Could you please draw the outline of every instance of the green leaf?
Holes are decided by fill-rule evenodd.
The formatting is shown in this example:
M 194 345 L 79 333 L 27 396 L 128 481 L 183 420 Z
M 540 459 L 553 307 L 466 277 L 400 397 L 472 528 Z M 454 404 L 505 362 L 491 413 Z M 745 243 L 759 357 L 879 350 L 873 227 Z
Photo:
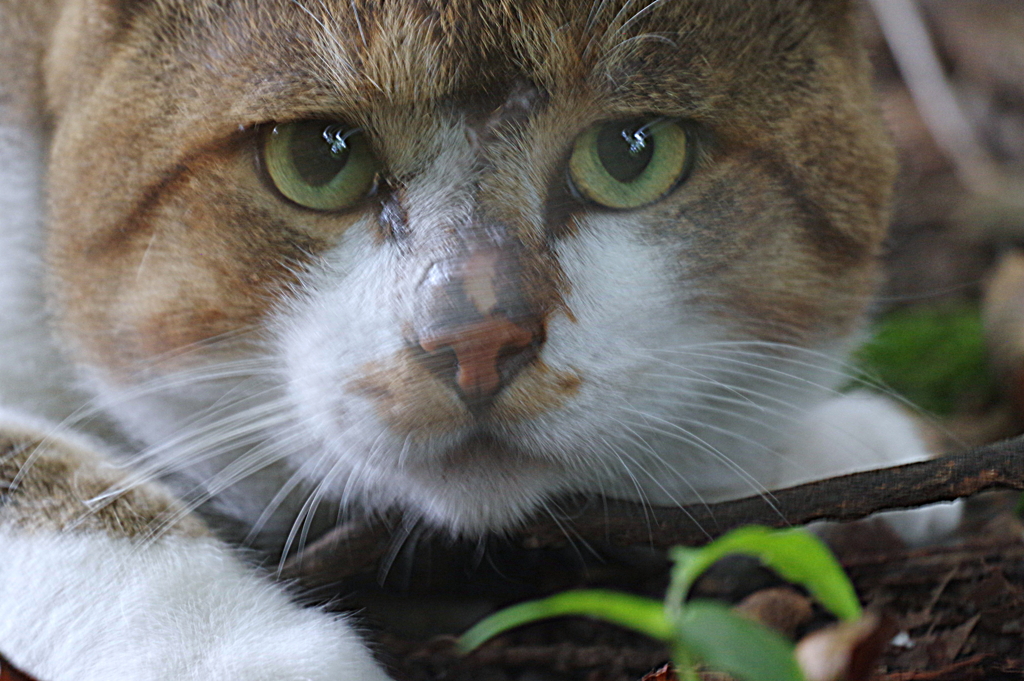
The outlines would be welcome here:
M 568 615 L 581 615 L 600 619 L 633 629 L 658 640 L 670 641 L 674 634 L 661 602 L 628 594 L 602 590 L 579 590 L 562 593 L 540 600 L 524 602 L 495 613 L 475 625 L 460 638 L 458 645 L 461 651 L 469 652 L 496 635 L 518 626 L 543 619 Z
M 712 669 L 725 672 L 741 681 L 804 681 L 803 674 L 794 658 L 792 646 L 780 636 L 766 628 L 733 612 L 723 605 L 707 601 L 694 601 L 688 603 L 678 623 L 679 645 Z
M 748 526 L 732 531 L 700 549 L 674 548 L 671 555 L 676 562 L 672 575 L 672 581 L 666 599 L 666 607 L 673 617 L 678 617 L 682 604 L 695 580 L 713 564 L 727 555 L 738 554 L 753 556 L 787 580 L 805 587 L 821 604 L 843 620 L 855 620 L 861 616 L 861 608 L 851 583 L 834 557 L 822 542 L 805 530 L 799 529 L 774 530 L 759 526 Z

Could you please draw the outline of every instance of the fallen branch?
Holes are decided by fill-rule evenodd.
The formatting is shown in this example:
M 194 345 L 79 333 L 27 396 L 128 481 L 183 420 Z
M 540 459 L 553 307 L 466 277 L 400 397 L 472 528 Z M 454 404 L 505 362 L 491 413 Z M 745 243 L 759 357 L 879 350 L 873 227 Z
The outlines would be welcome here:
M 33 678 L 22 672 L 9 663 L 1 654 L 0 657 L 0 681 L 36 681 Z
M 904 671 L 872 677 L 872 681 L 970 681 L 984 679 L 986 674 L 996 670 L 988 670 L 982 665 L 992 657 L 986 654 L 979 654 L 967 659 L 949 665 L 942 669 L 927 671 Z
M 846 475 L 789 488 L 766 495 L 706 505 L 698 504 L 668 508 L 651 508 L 635 503 L 599 498 L 571 499 L 561 503 L 561 516 L 536 518 L 509 534 L 526 548 L 557 547 L 577 539 L 621 545 L 644 544 L 662 548 L 674 545 L 700 545 L 740 525 L 753 523 L 777 527 L 799 525 L 818 520 L 852 521 L 880 511 L 917 507 L 960 498 L 995 488 L 1024 490 L 1024 436 L 954 455 L 928 461 Z M 390 542 L 392 522 L 349 522 L 328 533 L 283 567 L 283 576 L 319 585 L 375 571 Z

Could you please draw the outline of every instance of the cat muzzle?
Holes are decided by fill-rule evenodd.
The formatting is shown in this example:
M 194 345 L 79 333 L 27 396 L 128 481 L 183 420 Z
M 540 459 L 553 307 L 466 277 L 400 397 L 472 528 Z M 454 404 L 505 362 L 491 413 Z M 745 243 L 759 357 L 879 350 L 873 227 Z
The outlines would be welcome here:
M 471 412 L 478 415 L 487 409 L 498 394 L 525 367 L 536 360 L 545 338 L 543 316 L 526 294 L 521 259 L 509 250 L 491 247 L 473 249 L 454 257 L 435 262 L 417 290 L 419 301 L 414 346 L 421 361 L 441 380 L 452 388 Z

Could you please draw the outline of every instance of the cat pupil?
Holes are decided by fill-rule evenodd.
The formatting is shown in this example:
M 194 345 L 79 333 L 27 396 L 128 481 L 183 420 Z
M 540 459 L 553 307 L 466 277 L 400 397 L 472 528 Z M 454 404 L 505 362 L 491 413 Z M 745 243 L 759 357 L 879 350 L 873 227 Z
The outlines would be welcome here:
M 290 142 L 290 151 L 293 164 L 303 182 L 313 187 L 321 187 L 331 182 L 345 166 L 348 161 L 351 147 L 346 140 L 354 131 L 347 131 L 342 126 L 320 122 L 297 123 Z
M 596 139 L 598 156 L 606 171 L 616 180 L 622 183 L 628 183 L 636 180 L 644 171 L 650 163 L 655 149 L 654 139 L 647 130 L 639 126 L 624 127 L 622 123 L 609 123 L 600 130 Z

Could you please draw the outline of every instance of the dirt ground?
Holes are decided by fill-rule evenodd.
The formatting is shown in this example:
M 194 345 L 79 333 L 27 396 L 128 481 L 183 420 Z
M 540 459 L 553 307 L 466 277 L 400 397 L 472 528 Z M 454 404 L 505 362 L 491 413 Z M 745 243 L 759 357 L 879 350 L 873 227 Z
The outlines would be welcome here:
M 1013 512 L 1013 498 L 999 493 L 973 503 L 974 526 L 964 536 L 949 544 L 921 549 L 907 549 L 880 524 L 868 523 L 850 529 L 838 552 L 866 607 L 889 617 L 892 637 L 869 677 L 873 681 L 948 681 L 1020 679 L 1024 674 L 1024 550 L 1021 527 Z M 453 637 L 442 635 L 423 640 L 407 634 L 381 633 L 379 639 L 385 661 L 391 664 L 397 677 L 411 681 L 450 679 L 454 681 L 637 681 L 667 661 L 668 653 L 656 643 L 605 624 L 570 618 L 525 627 L 493 641 L 468 658 L 461 658 L 452 650 Z M 737 602 L 754 593 L 777 588 L 778 579 L 749 565 L 723 567 L 698 587 L 702 594 Z M 661 592 L 659 577 L 639 570 L 639 578 L 629 587 L 655 596 Z M 797 638 L 828 622 L 819 611 L 797 631 Z M 586 582 L 604 585 L 615 582 L 606 563 L 605 574 L 591 573 Z M 437 598 L 430 603 L 437 610 Z

